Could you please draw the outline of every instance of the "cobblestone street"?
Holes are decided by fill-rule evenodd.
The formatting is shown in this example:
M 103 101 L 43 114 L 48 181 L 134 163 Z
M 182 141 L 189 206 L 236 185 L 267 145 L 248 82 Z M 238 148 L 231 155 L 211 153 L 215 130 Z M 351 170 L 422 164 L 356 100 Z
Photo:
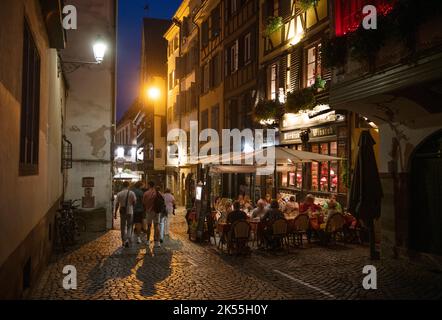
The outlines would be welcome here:
M 32 299 L 134 299 L 139 300 L 168 299 L 352 299 L 442 299 L 442 275 L 405 261 L 395 260 L 382 260 L 374 264 L 377 268 L 378 276 L 378 290 L 364 290 L 362 286 L 363 275 L 362 270 L 364 265 L 373 264 L 366 257 L 368 248 L 348 245 L 330 249 L 314 246 L 291 250 L 290 254 L 254 251 L 250 257 L 237 257 L 219 253 L 215 246 L 202 246 L 188 241 L 183 213 L 171 222 L 172 236 L 159 249 L 149 248 L 147 252 L 144 245 L 128 249 L 121 248 L 119 231 L 113 230 L 92 239 L 65 255 L 56 257 L 41 277 L 31 296 Z M 77 268 L 78 286 L 77 290 L 64 290 L 62 286 L 63 275 L 62 270 L 65 265 L 72 265 Z

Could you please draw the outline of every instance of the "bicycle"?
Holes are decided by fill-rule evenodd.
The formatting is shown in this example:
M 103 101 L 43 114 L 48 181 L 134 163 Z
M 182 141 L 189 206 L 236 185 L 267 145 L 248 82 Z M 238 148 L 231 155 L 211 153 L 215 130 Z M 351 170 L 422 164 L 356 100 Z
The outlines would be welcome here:
M 61 203 L 61 208 L 57 210 L 55 225 L 56 223 L 56 235 L 57 243 L 63 252 L 65 251 L 67 246 L 74 245 L 81 232 L 86 231 L 86 224 L 83 218 L 75 215 L 75 211 L 78 209 L 79 205 L 74 204 L 82 199 L 78 199 L 76 200 L 68 200 Z

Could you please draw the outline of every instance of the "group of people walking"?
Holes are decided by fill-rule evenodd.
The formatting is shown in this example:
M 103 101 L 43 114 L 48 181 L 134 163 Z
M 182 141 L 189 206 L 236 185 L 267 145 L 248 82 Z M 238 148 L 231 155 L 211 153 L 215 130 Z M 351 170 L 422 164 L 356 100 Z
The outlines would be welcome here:
M 120 223 L 122 243 L 124 247 L 130 247 L 134 240 L 139 244 L 143 242 L 142 238 L 144 232 L 146 236 L 145 242 L 148 247 L 150 244 L 151 230 L 153 224 L 155 247 L 160 247 L 165 238 L 169 236 L 169 226 L 171 215 L 175 215 L 175 199 L 169 189 L 165 189 L 164 193 L 162 193 L 159 186 L 155 186 L 155 182 L 149 182 L 147 190 L 141 181 L 135 183 L 132 187 L 126 180 L 123 184 L 123 190 L 117 194 L 114 203 L 114 218 L 117 219 L 117 213 L 120 212 Z

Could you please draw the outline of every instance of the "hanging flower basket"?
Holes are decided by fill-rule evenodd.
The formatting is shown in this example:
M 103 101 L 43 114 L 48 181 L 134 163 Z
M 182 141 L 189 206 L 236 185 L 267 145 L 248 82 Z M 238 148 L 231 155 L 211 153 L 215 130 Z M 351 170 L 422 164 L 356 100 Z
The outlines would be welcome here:
M 310 110 L 314 108 L 316 104 L 316 100 L 313 87 L 308 87 L 310 88 L 306 88 L 292 92 L 288 93 L 286 102 L 285 107 L 286 111 L 292 113 L 297 113 L 304 110 Z
M 274 123 L 278 123 L 280 119 L 284 113 L 284 109 L 282 104 L 275 100 L 260 100 L 256 106 L 254 110 L 254 117 L 257 122 L 273 120 Z

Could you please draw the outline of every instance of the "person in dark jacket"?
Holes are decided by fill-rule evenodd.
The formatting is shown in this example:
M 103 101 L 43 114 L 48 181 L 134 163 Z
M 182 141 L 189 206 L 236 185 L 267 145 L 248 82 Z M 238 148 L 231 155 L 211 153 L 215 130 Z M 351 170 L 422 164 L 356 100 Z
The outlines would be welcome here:
M 248 217 L 246 213 L 239 208 L 241 208 L 241 204 L 240 201 L 235 201 L 233 204 L 233 209 L 235 209 L 231 212 L 229 214 L 227 218 L 227 222 L 232 224 L 233 223 L 240 220 L 247 220 Z
M 141 235 L 143 224 L 144 222 L 145 224 L 146 215 L 143 203 L 143 201 L 144 191 L 143 193 L 144 183 L 141 181 L 137 181 L 139 182 L 136 182 L 132 190 L 135 194 L 137 199 L 134 208 L 134 218 L 135 234 L 137 238 L 137 243 L 141 245 Z
M 277 200 L 272 200 L 270 205 L 270 209 L 264 216 L 262 220 L 265 224 L 264 229 L 264 236 L 265 240 L 272 248 L 275 247 L 276 243 L 275 244 L 273 240 L 272 242 L 273 228 L 273 223 L 277 220 L 281 219 L 285 219 L 283 212 L 279 209 L 279 204 Z

